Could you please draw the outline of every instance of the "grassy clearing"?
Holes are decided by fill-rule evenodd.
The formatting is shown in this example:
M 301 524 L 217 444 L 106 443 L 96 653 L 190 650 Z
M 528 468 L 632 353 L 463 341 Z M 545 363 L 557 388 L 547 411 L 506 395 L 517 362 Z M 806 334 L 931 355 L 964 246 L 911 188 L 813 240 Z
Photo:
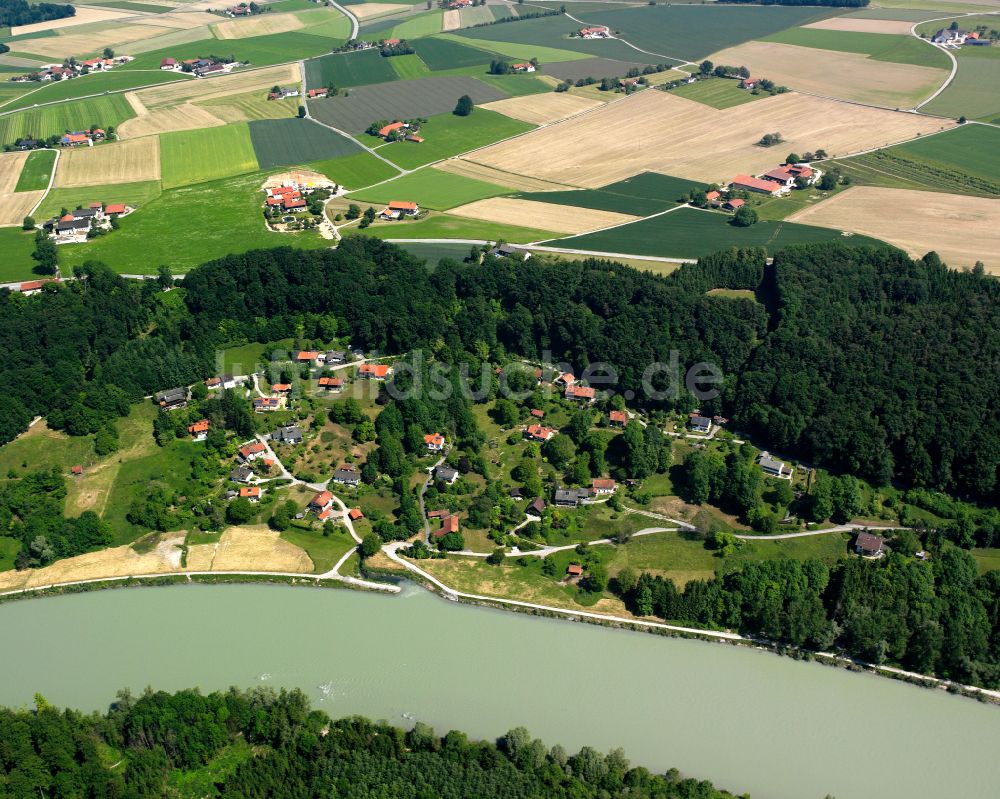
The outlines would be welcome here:
M 972 550 L 972 554 L 976 559 L 980 574 L 990 571 L 1000 570 L 1000 548 L 978 548 Z M 0 538 L 0 543 L 4 540 Z
M 888 34 L 841 31 L 806 28 L 792 28 L 763 37 L 765 41 L 769 41 L 812 48 L 869 55 L 874 60 L 946 69 L 950 69 L 950 61 L 942 51 L 912 36 Z
M 706 185 L 698 182 L 652 172 L 645 172 L 628 179 L 605 186 L 599 189 L 525 193 L 518 196 L 523 199 L 643 216 L 670 208 L 684 195 L 693 190 L 704 189 Z
M 509 193 L 506 188 L 470 178 L 440 171 L 431 168 L 420 170 L 367 190 L 351 195 L 349 199 L 372 203 L 384 203 L 396 199 L 405 199 L 415 201 L 421 206 L 436 210 L 445 210 L 477 200 Z
M 955 78 L 945 91 L 921 109 L 929 113 L 953 117 L 965 116 L 970 119 L 994 122 L 1000 118 L 1000 94 L 995 90 L 1000 81 L 1000 47 L 994 46 L 987 47 L 962 48 L 956 55 L 959 67 Z
M 306 166 L 325 175 L 339 184 L 351 188 L 358 188 L 389 179 L 397 175 L 398 171 L 388 164 L 367 152 L 360 152 L 358 154 L 311 163 Z
M 420 134 L 424 139 L 424 143 L 399 142 L 380 148 L 378 153 L 404 169 L 411 169 L 469 151 L 533 129 L 533 125 L 510 118 L 496 112 L 478 107 L 470 116 L 462 117 L 449 113 L 432 116 L 421 128 Z M 365 135 L 364 139 L 369 140 L 369 146 L 377 141 L 372 137 Z
M 107 73 L 97 73 L 72 79 L 42 85 L 41 89 L 12 101 L 3 107 L 4 111 L 29 107 L 38 104 L 56 102 L 112 92 L 121 92 L 139 87 L 177 81 L 194 79 L 181 73 L 157 71 L 126 71 L 116 69 Z
M 393 81 L 398 77 L 391 64 L 391 59 L 382 57 L 376 48 L 357 52 L 331 54 L 308 60 L 305 65 L 307 85 L 311 88 L 333 85 L 339 87 L 348 87 Z
M 121 221 L 121 228 L 112 235 L 61 250 L 63 268 L 70 268 L 87 260 L 100 260 L 121 273 L 154 274 L 159 264 L 166 263 L 178 274 L 211 259 L 258 248 L 285 246 L 309 248 L 328 246 L 328 242 L 312 232 L 281 236 L 267 231 L 262 222 L 260 186 L 266 177 L 262 172 L 166 190 L 160 196 Z
M 420 221 L 378 224 L 368 228 L 361 234 L 386 239 L 438 238 L 473 239 L 495 241 L 499 239 L 512 243 L 525 243 L 553 237 L 553 233 L 534 229 L 503 225 L 444 214 L 433 214 L 427 218 Z
M 248 125 L 243 123 L 219 127 L 170 133 L 161 135 L 161 168 L 164 189 L 208 181 L 257 170 L 258 166 Z
M 700 80 L 692 84 L 685 84 L 669 91 L 671 94 L 706 104 L 714 108 L 723 109 L 739 105 L 770 96 L 763 93 L 755 95 L 749 91 L 740 89 L 738 81 L 721 78 L 711 78 L 706 80 Z
M 33 272 L 36 262 L 31 258 L 31 254 L 34 250 L 34 233 L 21 231 L 19 227 L 2 227 L 0 231 L 0 252 L 4 253 L 0 261 L 0 282 L 8 282 L 31 279 L 38 276 Z
M 308 119 L 291 118 L 253 121 L 248 124 L 250 137 L 257 162 L 262 169 L 353 155 L 362 152 L 356 142 Z
M 314 565 L 313 573 L 324 573 L 333 568 L 343 555 L 356 547 L 356 543 L 342 525 L 337 525 L 334 532 L 328 536 L 324 536 L 321 530 L 304 530 L 293 528 L 282 533 L 281 538 L 306 551 Z
M 21 544 L 19 540 L 9 537 L 0 537 L 0 572 L 13 569 L 15 565 L 15 558 L 20 550 Z
M 252 343 L 238 347 L 228 348 L 222 352 L 221 362 L 217 363 L 217 373 L 224 374 L 246 375 L 256 370 L 257 364 L 266 363 L 265 353 L 271 352 L 275 349 L 285 350 L 291 347 L 294 342 L 289 339 L 269 344 Z
M 551 91 L 552 87 L 544 81 L 536 77 L 527 74 L 493 75 L 484 74 L 477 76 L 477 79 L 486 84 L 515 97 L 545 93 Z
M 160 182 L 156 180 L 122 184 L 89 187 L 57 188 L 50 191 L 38 209 L 37 216 L 39 221 L 56 215 L 64 208 L 72 210 L 80 206 L 86 207 L 90 202 L 121 202 L 139 208 L 144 206 L 159 196 L 161 192 Z
M 981 125 L 965 125 L 940 134 L 853 158 L 833 162 L 858 184 L 984 196 L 1000 196 L 1000 129 Z
M 11 472 L 21 475 L 29 471 L 45 468 L 59 467 L 68 475 L 70 466 L 78 464 L 87 464 L 94 460 L 92 436 L 69 436 L 63 432 L 49 429 L 44 422 L 40 421 L 19 437 L 0 448 L 0 474 L 6 475 Z
M 42 190 L 47 188 L 55 161 L 56 154 L 54 150 L 38 150 L 30 153 L 23 166 L 16 185 L 15 191 L 20 192 Z
M 425 259 L 428 270 L 433 271 L 441 259 L 449 259 L 461 261 L 468 255 L 470 248 L 468 244 L 452 243 L 433 243 L 413 242 L 411 243 L 400 243 L 400 247 L 417 257 Z
M 44 138 L 69 131 L 78 130 L 97 124 L 103 127 L 117 126 L 123 121 L 134 117 L 135 113 L 122 94 L 113 94 L 100 97 L 29 109 L 17 113 L 0 116 L 0 144 L 14 143 L 18 139 L 27 137 Z
M 729 215 L 682 208 L 676 211 L 609 230 L 545 242 L 554 246 L 604 252 L 617 252 L 640 255 L 653 255 L 695 259 L 726 247 L 765 247 L 772 252 L 793 244 L 804 244 L 835 240 L 856 246 L 881 244 L 877 240 L 858 235 L 843 237 L 840 231 L 808 225 L 769 221 L 762 221 L 748 228 L 733 226 Z
M 195 769 L 184 770 L 176 769 L 171 772 L 167 783 L 172 794 L 182 799 L 197 799 L 218 796 L 218 786 L 244 762 L 253 757 L 253 749 L 246 741 L 241 740 L 225 747 L 205 765 Z

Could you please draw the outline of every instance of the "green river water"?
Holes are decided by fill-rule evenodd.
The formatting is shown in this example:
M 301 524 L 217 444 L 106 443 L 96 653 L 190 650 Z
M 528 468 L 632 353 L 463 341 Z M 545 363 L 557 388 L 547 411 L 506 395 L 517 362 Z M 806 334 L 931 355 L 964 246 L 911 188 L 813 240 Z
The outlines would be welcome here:
M 396 598 L 359 592 L 255 585 L 189 586 L 94 592 L 0 605 L 0 705 L 29 705 L 36 690 L 58 705 L 103 710 L 121 687 L 171 690 L 200 685 L 205 690 L 260 684 L 301 688 L 329 715 L 362 714 L 404 726 L 421 719 L 443 733 L 454 726 L 476 737 L 493 737 L 521 724 L 550 745 L 559 742 L 572 751 L 587 743 L 602 750 L 622 745 L 632 761 L 661 771 L 670 767 L 758 799 L 923 799 L 995 799 L 1000 796 L 1000 708 L 885 679 L 793 660 L 745 648 L 654 636 L 459 605 L 412 587 Z

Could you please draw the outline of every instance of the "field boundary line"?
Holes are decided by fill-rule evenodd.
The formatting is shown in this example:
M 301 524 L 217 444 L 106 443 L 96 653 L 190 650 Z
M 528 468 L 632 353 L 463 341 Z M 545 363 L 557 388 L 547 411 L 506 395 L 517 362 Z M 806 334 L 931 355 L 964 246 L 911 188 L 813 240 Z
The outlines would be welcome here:
M 359 21 L 357 17 L 346 8 L 333 0 L 328 0 L 328 4 L 345 15 L 351 23 L 352 26 L 349 40 L 356 40 L 359 33 Z
M 59 149 L 54 149 L 55 157 L 52 167 L 48 184 L 42 196 L 36 204 L 32 208 L 29 214 L 32 217 L 45 200 L 52 189 L 61 153 Z

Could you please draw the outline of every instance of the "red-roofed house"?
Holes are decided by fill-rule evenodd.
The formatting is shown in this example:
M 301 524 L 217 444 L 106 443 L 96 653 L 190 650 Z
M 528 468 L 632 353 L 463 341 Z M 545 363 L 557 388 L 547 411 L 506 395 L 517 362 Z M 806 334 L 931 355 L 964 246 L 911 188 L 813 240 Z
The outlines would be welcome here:
M 739 198 L 735 198 L 726 201 L 723 205 L 723 209 L 728 210 L 735 211 L 744 206 L 745 204 L 745 200 Z
M 384 219 L 398 219 L 404 216 L 415 216 L 419 211 L 419 207 L 416 202 L 406 201 L 390 201 L 385 209 L 381 212 L 380 217 Z
M 18 291 L 25 296 L 30 296 L 39 293 L 43 288 L 45 284 L 53 282 L 58 282 L 58 278 L 50 278 L 50 279 L 26 281 L 21 283 L 18 288 Z
M 318 383 L 319 387 L 329 392 L 338 393 L 344 388 L 344 382 L 342 378 L 330 377 L 320 377 Z
M 271 390 L 273 394 L 288 394 L 292 388 L 291 384 L 277 383 L 279 384 L 272 384 Z
M 189 435 L 192 435 L 194 441 L 204 441 L 207 437 L 207 433 L 209 429 L 209 421 L 206 419 L 202 419 L 195 423 L 188 426 Z
M 526 436 L 532 440 L 544 442 L 549 440 L 556 434 L 556 430 L 538 424 L 528 425 L 525 431 Z
M 606 26 L 591 26 L 582 28 L 578 31 L 578 35 L 582 38 L 606 38 L 610 36 L 610 29 Z
M 445 439 L 443 435 L 439 433 L 424 435 L 424 441 L 428 450 L 432 452 L 438 452 L 443 450 L 445 446 Z
M 775 196 L 785 193 L 788 190 L 783 186 L 772 181 L 758 178 L 746 175 L 737 175 L 732 180 L 730 185 L 734 188 Z
M 310 99 L 315 99 L 324 98 L 328 96 L 328 89 L 324 87 L 322 88 L 309 89 L 306 96 Z
M 275 411 L 279 410 L 281 407 L 281 400 L 273 397 L 258 397 L 253 399 L 253 406 L 256 413 Z
M 323 491 L 316 494 L 309 502 L 309 509 L 318 513 L 331 507 L 333 503 L 333 496 L 331 492 L 327 491 Z
M 460 525 L 458 517 L 454 515 L 442 516 L 442 527 L 434 532 L 435 537 L 439 538 L 449 533 L 458 533 Z
M 307 206 L 306 200 L 299 198 L 285 198 L 282 204 L 285 211 L 298 212 L 305 210 Z
M 80 133 L 71 133 L 63 136 L 59 143 L 63 146 L 73 147 L 88 144 L 90 144 L 90 139 L 86 134 Z
M 625 426 L 628 419 L 626 412 L 618 410 L 612 410 L 609 414 L 609 419 L 612 425 L 621 426 Z
M 76 465 L 71 467 L 71 473 L 78 476 L 83 474 L 83 467 L 80 465 Z
M 239 459 L 246 463 L 252 462 L 265 454 L 267 450 L 263 443 L 258 441 L 254 441 L 245 445 L 239 449 L 238 453 Z
M 532 409 L 530 412 L 531 416 L 535 418 L 542 419 L 545 415 L 543 410 L 537 409 Z
M 283 198 L 280 196 L 267 197 L 266 202 L 267 206 L 272 207 L 278 207 L 282 206 L 283 202 Z
M 315 351 L 297 351 L 294 358 L 297 362 L 301 363 L 314 362 L 318 360 L 319 356 L 319 352 Z
M 391 372 L 391 366 L 382 364 L 366 364 L 359 365 L 358 374 L 360 378 L 369 379 L 384 380 Z
M 573 385 L 576 381 L 575 376 L 571 373 L 567 372 L 559 375 L 554 382 L 561 385 L 568 386 Z
M 740 84 L 740 88 L 751 90 L 757 87 L 760 81 L 760 79 L 752 77 L 746 77 L 741 80 Z
M 397 38 L 390 38 L 382 40 L 382 44 L 388 46 L 392 46 L 397 45 L 401 43 L 401 39 Z
M 114 204 L 109 204 L 104 206 L 104 213 L 107 215 L 118 215 L 126 213 L 126 205 L 122 203 L 116 203 Z
M 566 572 L 569 577 L 580 577 L 583 573 L 583 569 L 581 565 L 577 564 L 568 564 Z
M 258 486 L 240 486 L 239 493 L 240 498 L 248 499 L 252 503 L 256 503 L 259 501 L 261 494 L 261 488 Z
M 616 481 L 609 478 L 600 478 L 592 480 L 591 491 L 591 495 L 602 495 L 613 494 L 616 489 Z
M 161 60 L 160 65 L 160 69 L 165 71 L 170 70 L 174 70 L 178 69 L 178 65 L 177 61 L 173 58 L 168 57 Z
M 348 516 L 352 521 L 356 521 L 364 517 L 363 513 L 360 508 L 351 508 L 348 512 Z
M 568 399 L 572 399 L 589 403 L 594 401 L 596 395 L 596 391 L 593 387 L 572 385 L 568 385 L 565 389 L 564 396 Z
M 388 124 L 383 127 L 378 131 L 378 135 L 383 138 L 387 138 L 391 134 L 407 126 L 406 124 L 400 121 L 396 121 Z
M 511 65 L 511 71 L 518 73 L 527 73 L 534 72 L 536 69 L 534 65 L 529 62 L 525 62 L 521 63 L 516 63 Z

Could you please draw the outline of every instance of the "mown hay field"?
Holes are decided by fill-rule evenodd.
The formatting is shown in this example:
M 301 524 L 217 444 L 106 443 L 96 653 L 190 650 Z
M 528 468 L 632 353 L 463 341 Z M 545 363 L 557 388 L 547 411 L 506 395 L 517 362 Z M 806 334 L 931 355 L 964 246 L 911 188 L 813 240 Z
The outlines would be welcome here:
M 601 101 L 575 96 L 568 93 L 546 93 L 510 98 L 486 104 L 482 108 L 496 111 L 509 117 L 536 125 L 549 124 L 601 106 Z
M 175 106 L 188 101 L 201 101 L 241 94 L 258 90 L 265 94 L 273 85 L 298 86 L 300 79 L 300 72 L 298 64 L 288 64 L 243 73 L 237 72 L 229 75 L 177 84 L 178 83 L 146 89 L 135 93 L 145 108 L 154 111 Z
M 144 138 L 104 144 L 92 147 L 70 149 L 63 152 L 57 165 L 54 186 L 61 188 L 153 180 L 160 179 L 160 156 L 159 139 L 155 137 Z
M 365 20 L 374 17 L 408 10 L 409 5 L 392 3 L 370 3 L 366 2 L 352 4 L 351 12 L 360 20 Z
M 763 93 L 756 95 L 739 87 L 739 81 L 720 78 L 709 78 L 690 84 L 683 84 L 669 91 L 674 95 L 703 103 L 717 109 L 723 109 L 763 99 L 769 95 Z
M 85 129 L 96 123 L 102 127 L 117 126 L 136 114 L 122 94 L 112 94 L 99 97 L 22 110 L 16 113 L 0 116 L 0 145 L 14 143 L 18 138 L 29 137 L 44 138 L 64 132 Z
M 135 15 L 129 13 L 106 9 L 91 8 L 86 6 L 76 6 L 76 13 L 71 17 L 62 18 L 24 25 L 12 27 L 10 31 L 12 36 L 28 36 L 48 31 L 54 31 L 86 24 L 111 20 L 126 19 Z
M 447 160 L 435 165 L 435 169 L 472 178 L 497 185 L 505 186 L 513 190 L 532 192 L 559 191 L 566 188 L 566 184 L 562 184 L 533 177 L 529 175 L 523 175 L 494 168 L 470 161 L 457 158 Z
M 161 170 L 164 189 L 214 180 L 256 170 L 258 166 L 247 123 L 240 123 L 221 127 L 164 134 L 160 137 L 161 149 Z
M 977 261 L 982 261 L 991 273 L 1000 275 L 1000 200 L 913 190 L 855 186 L 827 201 L 808 208 L 790 217 L 791 221 L 836 228 L 883 239 L 907 251 L 911 256 L 918 257 L 932 250 L 938 253 L 944 262 L 954 268 L 970 267 Z M 897 209 L 894 214 L 886 209 Z
M 40 84 L 40 88 L 16 99 L 3 107 L 3 112 L 40 104 L 51 103 L 110 92 L 114 92 L 132 89 L 142 86 L 182 81 L 193 81 L 194 79 L 182 74 L 172 72 L 126 71 L 116 71 L 105 73 L 96 73 L 74 79 L 45 84 Z
M 789 93 L 720 111 L 661 91 L 646 91 L 578 117 L 540 129 L 529 134 L 470 155 L 467 160 L 502 170 L 579 187 L 597 188 L 644 171 L 654 171 L 708 183 L 726 180 L 739 173 L 758 174 L 779 164 L 787 152 L 824 149 L 832 156 L 841 156 L 910 139 L 953 124 L 939 120 L 836 102 L 821 98 Z M 762 148 L 756 144 L 765 133 L 780 131 L 785 141 L 777 148 Z
M 270 119 L 290 118 L 296 116 L 300 98 L 289 98 L 281 100 L 268 100 L 263 90 L 257 90 L 246 93 L 208 99 L 197 103 L 200 107 L 226 122 L 233 122 Z
M 613 212 L 503 197 L 493 197 L 452 209 L 450 213 L 463 217 L 522 227 L 538 227 L 563 233 L 576 234 L 635 221 L 638 217 Z
M 942 50 L 909 34 L 886 35 L 866 32 L 854 32 L 805 28 L 797 28 L 779 32 L 766 37 L 764 41 L 795 45 L 825 50 L 856 53 L 870 56 L 873 60 L 912 64 L 950 70 L 950 61 Z
M 295 118 L 251 121 L 248 125 L 250 136 L 257 162 L 262 170 L 279 166 L 300 164 L 356 154 L 363 149 L 353 140 L 332 131 L 311 120 Z
M 874 19 L 843 17 L 838 16 L 805 25 L 805 28 L 813 29 L 882 34 L 890 34 L 909 35 L 913 23 L 909 21 L 884 19 Z
M 41 198 L 44 192 L 40 190 L 15 192 L 23 168 L 28 158 L 28 152 L 0 153 L 0 226 L 19 225 L 24 218 Z
M 321 173 L 340 185 L 350 188 L 359 188 L 390 179 L 399 174 L 398 170 L 364 150 L 354 155 L 313 162 L 307 166 Z
M 956 55 L 958 62 L 958 73 L 943 93 L 921 109 L 929 113 L 955 117 L 963 116 L 996 124 L 1000 117 L 1000 93 L 997 89 L 1000 84 L 1000 47 L 995 45 L 988 47 L 963 48 Z
M 213 26 L 213 31 L 218 39 L 225 40 L 247 38 L 257 36 L 274 34 L 297 30 L 303 27 L 302 21 L 292 12 L 282 14 L 265 14 L 242 19 L 236 19 L 225 21 Z
M 55 162 L 56 154 L 55 150 L 45 149 L 30 152 L 27 159 L 22 168 L 14 190 L 20 192 L 42 190 L 48 187 L 49 182 Z M 4 170 L 0 168 L 0 174 Z M 2 178 L 0 178 L 0 184 L 2 184 Z
M 349 199 L 362 202 L 383 204 L 393 200 L 409 200 L 417 202 L 420 206 L 436 210 L 444 210 L 510 192 L 508 188 L 436 169 L 432 167 L 417 171 L 380 185 L 350 195 Z
M 173 31 L 155 25 L 145 24 L 116 24 L 109 21 L 103 29 L 40 38 L 18 43 L 27 52 L 60 60 L 70 55 L 78 56 L 96 53 L 109 46 L 115 49 L 121 49 L 129 43 L 152 38 Z
M 202 107 L 187 102 L 180 105 L 142 114 L 122 124 L 117 131 L 120 139 L 132 139 L 178 131 L 200 129 L 224 125 L 225 121 Z
M 14 192 L 25 164 L 28 161 L 29 152 L 11 152 L 9 153 L 0 153 L 0 194 L 8 194 Z

